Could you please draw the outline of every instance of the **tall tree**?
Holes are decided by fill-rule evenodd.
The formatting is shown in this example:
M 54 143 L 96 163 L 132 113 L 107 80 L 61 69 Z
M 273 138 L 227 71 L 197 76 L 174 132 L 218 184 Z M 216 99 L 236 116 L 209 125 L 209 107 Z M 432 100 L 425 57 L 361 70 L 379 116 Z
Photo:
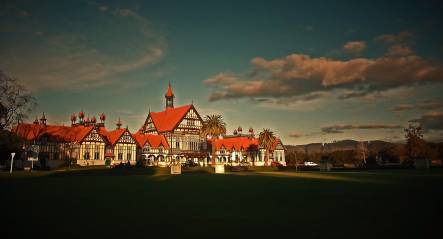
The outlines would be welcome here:
M 205 137 L 211 137 L 211 162 L 212 166 L 215 166 L 215 156 L 216 158 L 215 150 L 216 152 L 215 145 L 215 141 L 217 137 L 221 135 L 226 134 L 226 124 L 223 119 L 224 118 L 220 115 L 206 115 L 204 121 L 201 131 L 201 134 Z
M 427 153 L 428 150 L 426 142 L 423 138 L 423 130 L 421 126 L 419 125 L 415 125 L 409 124 L 408 128 L 404 129 L 405 133 L 406 143 L 406 152 L 409 159 L 412 160 L 418 157 L 425 157 L 428 152 Z
M 268 165 L 269 157 L 270 152 L 275 143 L 276 139 L 276 138 L 273 132 L 269 129 L 263 129 L 263 130 L 259 135 L 259 143 L 261 147 L 265 148 L 265 163 L 266 167 Z
M 12 125 L 25 119 L 27 116 L 36 105 L 34 97 L 30 94 L 26 88 L 19 83 L 16 79 L 9 76 L 0 71 L 0 130 L 10 129 Z

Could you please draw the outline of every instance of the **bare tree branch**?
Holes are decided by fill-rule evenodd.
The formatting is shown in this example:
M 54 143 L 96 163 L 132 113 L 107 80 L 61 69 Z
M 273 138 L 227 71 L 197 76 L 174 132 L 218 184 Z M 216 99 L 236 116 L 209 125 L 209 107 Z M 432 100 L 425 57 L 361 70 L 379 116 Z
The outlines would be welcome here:
M 9 129 L 14 123 L 23 121 L 36 105 L 36 101 L 34 97 L 14 78 L 10 77 L 1 71 L 0 72 L 0 93 L 1 91 L 0 100 L 0 130 Z

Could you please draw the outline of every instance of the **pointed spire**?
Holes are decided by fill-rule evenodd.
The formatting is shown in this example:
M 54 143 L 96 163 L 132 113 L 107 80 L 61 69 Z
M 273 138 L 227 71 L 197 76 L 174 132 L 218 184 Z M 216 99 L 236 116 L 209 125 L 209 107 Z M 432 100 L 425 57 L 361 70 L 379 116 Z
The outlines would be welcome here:
M 172 88 L 170 81 L 168 87 L 166 94 L 165 93 L 166 105 L 166 109 L 169 108 L 174 108 L 174 96 L 175 98 Z
M 42 116 L 40 119 L 40 123 L 44 125 L 46 125 L 46 120 L 47 120 L 45 116 L 45 114 L 43 111 Z
M 39 124 L 39 120 L 37 114 L 33 123 L 35 124 Z
M 169 82 L 167 91 L 165 95 L 167 97 L 174 97 L 174 94 L 172 88 L 171 83 Z

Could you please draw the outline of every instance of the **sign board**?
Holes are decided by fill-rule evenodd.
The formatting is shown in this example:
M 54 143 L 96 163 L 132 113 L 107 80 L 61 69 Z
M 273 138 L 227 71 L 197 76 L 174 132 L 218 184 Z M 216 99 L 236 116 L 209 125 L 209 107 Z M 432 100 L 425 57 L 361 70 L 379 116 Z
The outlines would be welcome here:
M 215 173 L 218 174 L 223 174 L 225 173 L 225 169 L 224 164 L 216 164 L 215 167 Z
M 179 164 L 175 165 L 171 165 L 171 174 L 181 174 L 181 165 Z
M 29 161 L 38 161 L 39 147 L 38 145 L 30 145 L 27 149 L 27 156 Z

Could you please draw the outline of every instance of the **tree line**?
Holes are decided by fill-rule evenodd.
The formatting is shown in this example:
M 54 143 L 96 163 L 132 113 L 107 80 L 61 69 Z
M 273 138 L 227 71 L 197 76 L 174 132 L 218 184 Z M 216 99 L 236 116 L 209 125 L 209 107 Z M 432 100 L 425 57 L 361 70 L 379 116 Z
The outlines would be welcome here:
M 310 162 L 319 163 L 322 158 L 327 157 L 334 166 L 361 167 L 371 166 L 392 165 L 398 164 L 408 166 L 413 164 L 414 159 L 419 158 L 426 158 L 437 164 L 443 164 L 443 142 L 438 143 L 432 142 L 426 142 L 423 137 L 423 128 L 419 125 L 410 124 L 404 129 L 406 142 L 404 144 L 398 143 L 391 143 L 384 147 L 376 149 L 369 149 L 368 145 L 362 142 L 361 142 L 353 149 L 341 149 L 319 152 L 308 152 L 301 150 L 287 150 L 286 155 L 287 165 L 292 166 L 303 164 L 303 163 L 308 161 Z

